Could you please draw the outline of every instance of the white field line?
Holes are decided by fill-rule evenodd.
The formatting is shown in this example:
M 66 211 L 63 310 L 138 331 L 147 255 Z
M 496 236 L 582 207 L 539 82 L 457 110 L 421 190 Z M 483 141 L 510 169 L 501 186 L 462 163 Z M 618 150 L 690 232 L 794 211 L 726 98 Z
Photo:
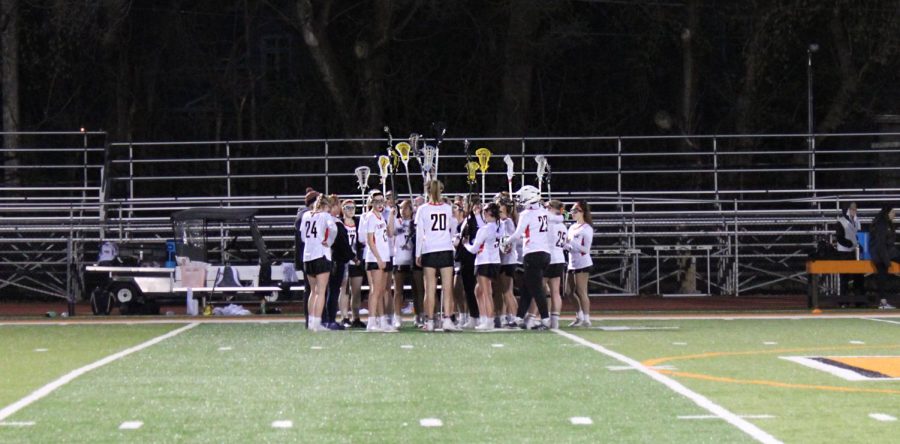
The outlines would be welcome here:
M 120 359 L 133 353 L 140 351 L 195 327 L 200 324 L 192 323 L 129 348 L 108 356 L 92 363 L 72 371 L 49 383 L 14 403 L 7 406 L 0 410 L 0 421 L 4 420 L 20 410 L 48 395 L 57 389 L 65 385 L 81 375 Z
M 716 419 L 719 419 L 719 417 L 714 415 L 682 415 L 677 417 L 678 419 L 691 420 Z M 749 419 L 771 419 L 775 417 L 773 415 L 763 414 L 758 415 L 738 415 L 742 418 Z
M 896 324 L 900 325 L 900 321 L 893 321 L 884 319 L 870 318 L 863 318 L 865 319 L 873 321 L 890 323 L 892 324 Z
M 702 408 L 721 418 L 758 441 L 762 443 L 780 443 L 782 442 L 753 424 L 713 402 L 699 393 L 695 392 L 673 379 L 649 368 L 634 359 L 613 351 L 575 335 L 556 329 L 554 332 L 574 342 L 590 347 L 596 351 L 633 367 L 642 373 L 661 383 L 670 389 L 684 396 Z
M 869 417 L 878 421 L 889 422 L 897 421 L 897 418 L 893 416 L 887 414 L 881 413 L 872 413 L 868 415 Z

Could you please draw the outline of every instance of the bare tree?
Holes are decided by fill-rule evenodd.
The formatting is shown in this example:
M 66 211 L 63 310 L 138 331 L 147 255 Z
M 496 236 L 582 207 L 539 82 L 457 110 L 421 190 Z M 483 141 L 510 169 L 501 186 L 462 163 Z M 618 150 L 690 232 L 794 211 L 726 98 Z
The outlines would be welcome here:
M 0 25 L 2 29 L 0 36 L 0 74 L 2 85 L 2 122 L 4 134 L 4 148 L 17 148 L 19 144 L 18 134 L 11 134 L 20 130 L 19 75 L 19 59 L 18 55 L 19 47 L 18 25 L 19 21 L 19 7 L 18 0 L 0 0 Z M 9 152 L 5 157 L 4 181 L 7 185 L 14 186 L 20 182 L 15 168 L 18 164 L 18 158 L 14 152 Z

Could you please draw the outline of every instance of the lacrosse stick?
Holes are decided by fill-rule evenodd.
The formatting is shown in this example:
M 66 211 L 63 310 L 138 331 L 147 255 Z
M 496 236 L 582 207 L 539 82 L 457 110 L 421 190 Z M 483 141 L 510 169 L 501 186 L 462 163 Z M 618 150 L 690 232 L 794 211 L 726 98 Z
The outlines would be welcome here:
M 355 169 L 355 174 L 357 178 L 358 186 L 362 193 L 362 198 L 365 202 L 366 190 L 368 187 L 368 180 L 371 172 L 369 167 L 365 166 L 362 166 Z
M 439 166 L 439 149 L 444 137 L 446 130 L 446 124 L 443 122 L 432 122 L 432 130 L 436 133 L 435 139 L 435 143 L 434 170 L 433 177 L 436 178 L 438 174 Z
M 542 155 L 539 155 L 534 158 L 537 164 L 536 174 L 538 181 L 538 190 L 542 192 L 543 180 L 547 170 L 547 162 L 546 157 Z
M 511 156 L 508 154 L 504 156 L 503 162 L 507 165 L 507 170 L 506 174 L 508 181 L 508 192 L 511 197 L 513 192 L 512 187 L 512 181 L 514 174 L 514 164 Z
M 481 198 L 482 202 L 485 202 L 485 186 L 485 176 L 489 166 L 489 162 L 492 152 L 487 148 L 480 148 L 475 151 L 475 154 L 478 159 L 479 168 L 481 172 L 482 180 L 482 194 Z
M 435 166 L 437 155 L 437 148 L 431 145 L 425 145 L 422 150 L 423 156 L 423 164 L 422 166 L 425 177 L 426 188 L 425 192 L 427 195 L 427 183 L 431 180 L 436 178 L 436 170 Z
M 467 182 L 470 186 L 469 185 L 470 190 L 470 194 L 472 194 L 471 191 L 476 183 L 477 183 L 476 174 L 479 169 L 479 163 L 474 161 L 466 163 L 467 178 Z
M 380 155 L 378 159 L 379 174 L 381 179 L 382 189 L 383 194 L 386 194 L 387 189 L 387 177 L 389 172 L 390 166 L 390 158 L 385 155 Z
M 395 145 L 394 150 L 399 156 L 399 158 L 403 165 L 406 175 L 407 180 L 410 199 L 412 201 L 413 197 L 411 183 L 408 168 L 408 163 L 410 159 L 410 155 L 411 147 L 409 143 L 405 142 L 401 142 Z

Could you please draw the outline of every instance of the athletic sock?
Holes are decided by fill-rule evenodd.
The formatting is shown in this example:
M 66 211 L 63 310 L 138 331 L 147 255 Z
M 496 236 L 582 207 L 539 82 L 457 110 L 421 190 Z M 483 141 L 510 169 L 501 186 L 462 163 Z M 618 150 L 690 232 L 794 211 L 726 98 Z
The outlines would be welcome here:
M 551 313 L 550 318 L 550 328 L 554 329 L 558 329 L 559 327 L 559 317 L 560 317 L 558 313 Z
M 576 314 L 576 320 L 584 320 L 584 315 L 583 311 L 579 310 Z
M 586 322 L 590 322 L 590 316 L 589 314 L 585 314 L 584 316 L 583 314 L 583 321 Z

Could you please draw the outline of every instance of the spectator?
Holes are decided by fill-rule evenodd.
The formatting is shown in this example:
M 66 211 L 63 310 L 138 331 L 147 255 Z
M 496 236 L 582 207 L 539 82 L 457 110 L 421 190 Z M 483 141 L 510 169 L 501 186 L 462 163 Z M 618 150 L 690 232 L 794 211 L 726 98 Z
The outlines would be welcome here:
M 895 245 L 896 239 L 895 227 L 893 221 L 895 214 L 894 208 L 884 206 L 873 220 L 870 232 L 869 245 L 871 260 L 877 271 L 876 279 L 878 295 L 880 299 L 879 309 L 892 309 L 896 307 L 888 303 L 887 298 L 889 275 L 889 270 L 893 261 L 898 259 L 900 252 Z

